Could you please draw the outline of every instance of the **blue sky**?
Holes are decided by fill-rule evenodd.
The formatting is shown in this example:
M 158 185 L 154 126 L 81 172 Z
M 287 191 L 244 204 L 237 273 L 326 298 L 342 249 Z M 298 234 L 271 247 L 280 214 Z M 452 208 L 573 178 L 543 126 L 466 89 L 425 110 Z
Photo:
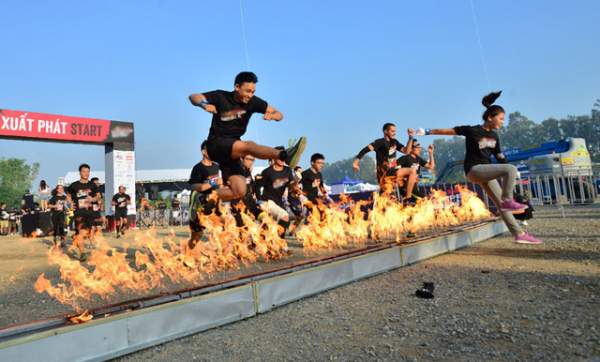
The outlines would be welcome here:
M 286 143 L 289 138 L 305 135 L 310 139 L 304 159 L 315 151 L 323 152 L 330 162 L 352 156 L 368 142 L 380 136 L 382 123 L 392 121 L 401 127 L 442 127 L 479 122 L 481 96 L 492 89 L 505 90 L 499 102 L 510 111 L 518 110 L 535 120 L 587 113 L 600 95 L 600 1 L 506 1 L 498 2 L 471 0 L 406 2 L 400 1 L 273 1 L 243 0 L 249 68 L 258 74 L 257 94 L 285 113 L 282 123 L 265 122 L 255 115 L 245 138 L 273 146 Z M 235 74 L 246 67 L 239 0 L 201 1 L 3 1 L 3 14 L 8 14 L 0 38 L 4 48 L 1 58 L 0 108 L 64 114 L 135 122 L 138 169 L 191 167 L 199 158 L 199 143 L 206 137 L 210 123 L 209 115 L 190 105 L 186 97 L 193 92 L 231 88 Z M 0 157 L 18 157 L 42 163 L 41 176 L 54 184 L 57 178 L 86 160 L 96 169 L 103 168 L 103 147 L 0 140 Z M 472 10 L 479 28 L 480 47 Z

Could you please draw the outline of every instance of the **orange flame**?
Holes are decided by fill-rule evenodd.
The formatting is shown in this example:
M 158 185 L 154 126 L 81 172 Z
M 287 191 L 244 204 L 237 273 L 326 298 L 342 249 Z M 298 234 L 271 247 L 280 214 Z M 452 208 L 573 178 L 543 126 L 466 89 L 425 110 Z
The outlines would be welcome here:
M 60 282 L 54 284 L 41 273 L 33 287 L 39 293 L 45 293 L 80 312 L 88 304 L 98 300 L 106 301 L 121 293 L 142 296 L 150 290 L 163 290 L 174 284 L 195 285 L 218 271 L 239 269 L 243 265 L 279 259 L 288 256 L 288 243 L 279 236 L 280 227 L 275 220 L 265 216 L 259 223 L 246 213 L 241 213 L 245 226 L 238 228 L 231 211 L 221 208 L 219 215 L 215 213 L 208 215 L 199 214 L 200 223 L 205 227 L 204 238 L 191 250 L 186 240 L 177 240 L 173 231 L 167 237 L 159 238 L 154 229 L 136 232 L 133 246 L 112 247 L 99 234 L 94 239 L 95 249 L 91 250 L 85 263 L 73 259 L 58 248 L 51 248 L 48 253 L 49 263 L 59 267 Z M 480 199 L 471 191 L 460 187 L 461 206 L 454 203 L 443 191 L 433 191 L 431 196 L 421 200 L 414 206 L 404 206 L 387 195 L 374 195 L 372 210 L 365 213 L 362 209 L 366 202 L 353 202 L 343 195 L 339 203 L 328 206 L 322 204 L 314 205 L 306 223 L 297 228 L 296 237 L 307 251 L 356 247 L 363 245 L 370 240 L 383 241 L 391 240 L 400 241 L 409 233 L 435 232 L 447 227 L 489 218 L 491 214 Z M 75 238 L 75 245 L 83 251 L 83 239 Z

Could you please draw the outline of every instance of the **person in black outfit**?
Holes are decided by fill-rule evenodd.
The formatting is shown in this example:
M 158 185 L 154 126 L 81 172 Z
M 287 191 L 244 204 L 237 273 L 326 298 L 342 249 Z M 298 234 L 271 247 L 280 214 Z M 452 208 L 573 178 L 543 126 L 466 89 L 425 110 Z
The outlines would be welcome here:
M 67 197 L 65 194 L 63 185 L 57 185 L 48 203 L 48 207 L 50 208 L 51 212 L 53 228 L 54 242 L 54 246 L 60 247 L 62 243 L 64 243 L 66 238 L 65 227 L 66 229 L 65 220 L 65 212 L 67 208 Z
M 242 198 L 246 193 L 246 182 L 240 162 L 240 158 L 250 155 L 260 159 L 280 159 L 293 166 L 297 163 L 306 144 L 306 139 L 302 136 L 294 146 L 286 150 L 279 150 L 270 147 L 259 145 L 251 141 L 242 141 L 241 138 L 245 133 L 252 114 L 257 113 L 264 114 L 264 119 L 278 121 L 283 120 L 283 114 L 260 98 L 254 95 L 258 78 L 253 72 L 240 72 L 235 79 L 233 92 L 218 90 L 188 96 L 194 106 L 200 107 L 213 115 L 207 143 L 208 154 L 212 160 L 219 164 L 226 186 L 217 190 L 218 197 L 223 201 L 227 201 Z
M 320 201 L 325 203 L 327 199 L 327 193 L 321 172 L 325 163 L 325 156 L 319 153 L 316 153 L 311 156 L 311 167 L 302 173 L 301 183 L 303 192 L 306 197 L 311 203 L 316 204 Z M 320 191 L 321 196 L 318 195 Z
M 213 213 L 218 213 L 218 202 L 211 195 L 214 190 L 218 190 L 222 186 L 222 181 L 219 175 L 219 165 L 211 160 L 207 151 L 207 142 L 203 141 L 201 148 L 203 157 L 201 161 L 194 166 L 191 172 L 190 178 L 188 182 L 192 189 L 189 222 L 191 233 L 190 239 L 188 242 L 188 246 L 193 249 L 202 236 L 203 231 L 205 228 L 200 221 L 199 213 L 206 215 Z
M 295 177 L 291 168 L 285 165 L 284 161 L 277 159 L 272 159 L 272 165 L 263 170 L 261 174 L 261 181 L 262 191 L 260 195 L 261 202 L 261 208 L 274 219 L 278 222 L 281 227 L 280 236 L 283 238 L 290 222 L 290 217 L 286 209 L 284 202 L 284 193 L 295 184 Z M 284 149 L 281 145 L 276 149 Z
M 500 129 L 504 123 L 505 111 L 501 106 L 494 104 L 502 92 L 493 92 L 482 98 L 482 104 L 486 109 L 482 115 L 483 125 L 471 126 L 467 125 L 444 129 L 419 129 L 417 135 L 460 135 L 465 137 L 466 153 L 464 163 L 465 175 L 468 181 L 479 184 L 493 201 L 507 227 L 515 239 L 515 243 L 530 244 L 540 244 L 544 242 L 523 230 L 514 219 L 513 213 L 525 210 L 527 206 L 514 200 L 513 193 L 518 171 L 514 165 L 509 164 L 501 149 L 499 137 L 495 130 Z M 497 162 L 493 164 L 490 159 L 493 155 Z M 502 179 L 502 186 L 498 183 L 498 179 Z
M 74 211 L 75 230 L 74 245 L 80 250 L 80 257 L 84 256 L 84 251 L 83 238 L 90 238 L 92 229 L 94 222 L 95 214 L 93 210 L 93 202 L 99 200 L 99 194 L 97 186 L 89 180 L 90 172 L 90 166 L 86 164 L 79 165 L 80 180 L 74 182 L 67 188 L 67 201 L 73 205 Z
M 246 195 L 240 200 L 235 200 L 231 202 L 233 214 L 236 220 L 237 227 L 243 227 L 244 223 L 241 214 L 242 210 L 252 215 L 256 218 L 260 215 L 261 211 L 257 203 L 256 188 L 256 181 L 252 174 L 255 157 L 250 155 L 247 155 L 241 159 L 242 167 L 242 176 L 244 176 L 246 180 Z
M 104 228 L 105 224 L 103 214 L 102 216 L 104 199 L 102 192 L 100 191 L 101 183 L 98 177 L 94 177 L 90 179 L 96 186 L 98 190 L 98 197 L 96 201 L 92 202 L 92 207 L 94 214 L 94 219 L 92 231 L 92 236 L 97 233 L 101 233 Z
M 112 205 L 115 210 L 114 216 L 116 237 L 118 238 L 122 235 L 125 235 L 125 230 L 128 224 L 128 211 L 128 207 L 131 203 L 131 199 L 130 195 L 126 194 L 126 187 L 122 185 L 119 188 L 119 192 L 114 195 L 112 199 Z
M 382 128 L 384 137 L 376 140 L 363 148 L 356 156 L 353 164 L 353 168 L 357 173 L 360 169 L 360 161 L 368 152 L 375 151 L 376 155 L 376 165 L 377 179 L 380 186 L 385 184 L 386 177 L 394 177 L 397 184 L 401 183 L 406 176 L 407 179 L 405 197 L 410 200 L 417 177 L 416 170 L 409 168 L 402 168 L 397 165 L 397 151 L 407 154 L 410 153 L 412 149 L 414 130 L 410 129 L 407 131 L 409 138 L 407 145 L 405 146 L 396 139 L 396 126 L 392 123 L 385 123 Z
M 402 168 L 414 168 L 417 174 L 417 178 L 416 183 L 418 183 L 418 176 L 420 176 L 420 172 L 421 168 L 425 168 L 432 171 L 435 167 L 434 150 L 434 146 L 430 145 L 428 148 L 429 160 L 427 161 L 422 158 L 421 159 L 422 147 L 414 138 L 412 149 L 410 153 L 399 158 L 398 157 L 397 164 Z M 424 196 L 417 189 L 413 189 L 412 196 L 418 198 Z

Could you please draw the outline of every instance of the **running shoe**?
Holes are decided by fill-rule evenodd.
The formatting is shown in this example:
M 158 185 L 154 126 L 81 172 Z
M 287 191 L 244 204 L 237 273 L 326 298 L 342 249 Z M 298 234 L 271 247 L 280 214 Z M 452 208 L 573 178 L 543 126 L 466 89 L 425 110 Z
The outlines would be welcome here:
M 501 203 L 501 211 L 504 212 L 511 212 L 520 211 L 528 208 L 528 206 L 517 202 L 513 199 L 509 200 L 506 200 Z
M 524 244 L 530 244 L 534 245 L 543 244 L 542 240 L 536 238 L 532 235 L 527 232 L 524 232 L 524 233 L 515 237 L 515 243 Z
M 288 166 L 293 169 L 299 162 L 301 156 L 304 151 L 307 142 L 307 138 L 303 136 L 299 138 L 297 142 L 291 147 L 285 150 L 285 160 Z

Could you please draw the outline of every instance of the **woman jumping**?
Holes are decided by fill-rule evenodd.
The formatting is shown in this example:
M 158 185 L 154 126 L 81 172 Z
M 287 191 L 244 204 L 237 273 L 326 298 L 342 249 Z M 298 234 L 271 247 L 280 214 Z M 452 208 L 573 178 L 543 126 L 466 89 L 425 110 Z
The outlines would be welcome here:
M 540 244 L 544 242 L 522 230 L 512 214 L 526 209 L 527 205 L 520 204 L 513 199 L 513 191 L 517 174 L 517 168 L 513 165 L 509 164 L 501 151 L 500 142 L 496 130 L 502 127 L 505 116 L 505 111 L 501 106 L 493 104 L 500 95 L 501 91 L 488 94 L 482 100 L 482 104 L 487 108 L 483 114 L 483 125 L 471 126 L 461 126 L 445 129 L 419 129 L 416 134 L 433 135 L 460 135 L 466 137 L 466 153 L 464 163 L 465 177 L 471 182 L 479 184 L 493 201 L 514 238 L 516 243 L 527 244 Z M 495 157 L 498 163 L 491 164 L 491 154 Z M 502 179 L 502 188 L 498 183 L 497 179 Z

